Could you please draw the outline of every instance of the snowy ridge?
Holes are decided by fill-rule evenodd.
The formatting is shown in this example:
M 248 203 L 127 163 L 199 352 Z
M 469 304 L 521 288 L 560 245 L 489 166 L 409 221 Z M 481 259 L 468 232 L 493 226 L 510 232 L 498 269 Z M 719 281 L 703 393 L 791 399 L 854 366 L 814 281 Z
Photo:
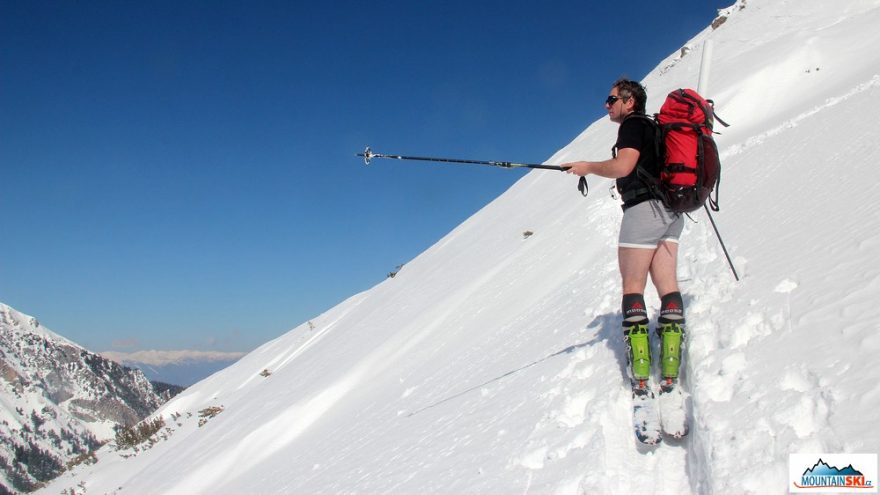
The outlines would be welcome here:
M 78 493 L 536 493 L 581 494 L 786 493 L 789 452 L 879 452 L 880 435 L 871 420 L 880 404 L 875 354 L 880 347 L 871 309 L 880 291 L 880 268 L 874 260 L 880 246 L 878 130 L 880 46 L 880 0 L 846 2 L 748 0 L 727 8 L 725 24 L 704 30 L 645 77 L 653 110 L 670 90 L 696 84 L 703 39 L 714 40 L 714 57 L 710 91 L 720 115 L 733 125 L 717 138 L 724 155 L 718 223 L 743 281 L 735 283 L 703 213 L 687 224 L 682 243 L 680 276 L 687 309 L 689 343 L 683 380 L 690 394 L 691 433 L 686 439 L 643 450 L 633 439 L 619 323 L 619 287 L 615 248 L 621 208 L 606 194 L 612 181 L 590 178 L 591 196 L 583 201 L 571 176 L 541 171 L 532 172 L 389 279 L 255 350 L 232 366 L 195 385 L 159 409 L 172 433 L 149 449 L 131 455 L 104 448 L 97 464 L 75 468 L 43 493 L 75 488 Z M 617 128 L 603 118 L 548 161 L 607 157 Z M 649 311 L 654 317 L 660 301 L 648 290 Z
M 19 492 L 30 491 L 63 472 L 68 462 L 86 460 L 89 453 L 114 436 L 114 427 L 133 425 L 156 409 L 164 401 L 140 372 L 125 368 L 88 351 L 40 325 L 37 320 L 0 303 L 0 423 L 0 493 L 10 489 Z
M 9 325 L 10 330 L 14 336 L 19 337 L 25 334 L 32 334 L 45 339 L 72 346 L 77 346 L 73 342 L 41 325 L 38 319 L 35 317 L 23 314 L 6 305 L 0 304 L 0 318 Z

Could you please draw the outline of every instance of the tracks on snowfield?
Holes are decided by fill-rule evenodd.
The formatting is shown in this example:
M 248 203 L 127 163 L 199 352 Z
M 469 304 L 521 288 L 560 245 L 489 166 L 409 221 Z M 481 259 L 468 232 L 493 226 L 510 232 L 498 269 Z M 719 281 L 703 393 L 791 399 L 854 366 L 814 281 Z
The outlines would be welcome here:
M 534 427 L 519 455 L 510 460 L 513 466 L 527 469 L 522 485 L 527 492 L 541 493 L 547 491 L 577 494 L 620 494 L 643 493 L 666 494 L 702 494 L 712 492 L 711 450 L 707 430 L 701 429 L 699 412 L 691 392 L 695 390 L 693 381 L 701 369 L 690 359 L 692 353 L 702 357 L 712 346 L 705 343 L 716 339 L 719 325 L 723 323 L 719 306 L 731 298 L 735 287 L 717 251 L 714 238 L 704 222 L 691 225 L 683 263 L 683 290 L 689 310 L 689 349 L 682 368 L 682 385 L 687 394 L 687 413 L 691 431 L 687 437 L 677 440 L 666 438 L 657 446 L 644 446 L 637 441 L 632 430 L 631 413 L 631 392 L 626 378 L 624 346 L 619 329 L 619 316 L 616 299 L 607 297 L 589 310 L 594 316 L 583 334 L 588 340 L 573 350 L 566 366 L 551 378 L 541 398 L 546 412 Z M 608 294 L 616 290 L 616 266 L 607 266 L 608 274 L 598 292 Z M 659 307 L 659 300 L 655 294 L 647 294 L 647 301 L 654 315 Z M 701 393 L 716 389 L 704 387 Z
M 584 494 L 629 494 L 634 493 L 681 494 L 696 493 L 688 473 L 695 472 L 690 437 L 675 441 L 666 439 L 657 446 L 646 446 L 639 443 L 633 434 L 631 419 L 631 393 L 623 371 L 623 343 L 617 330 L 617 315 L 610 313 L 596 319 L 590 326 L 594 333 L 589 345 L 581 347 L 574 352 L 567 366 L 552 379 L 551 386 L 540 399 L 546 402 L 548 411 L 535 426 L 520 456 L 512 461 L 527 469 L 526 491 L 544 492 L 547 486 L 554 486 L 561 493 Z
M 679 440 L 664 438 L 660 445 L 650 447 L 639 444 L 632 430 L 631 393 L 625 369 L 625 350 L 619 328 L 619 311 L 616 297 L 604 297 L 586 311 L 593 318 L 580 335 L 585 341 L 573 347 L 564 367 L 547 379 L 539 399 L 544 415 L 537 421 L 523 446 L 509 459 L 509 467 L 515 472 L 523 472 L 520 486 L 528 493 L 615 494 L 650 493 L 672 495 L 706 493 L 711 474 L 706 467 L 707 450 L 700 445 L 702 441 L 692 400 L 688 397 L 688 417 L 691 427 L 691 435 Z M 616 264 L 609 264 L 605 269 L 607 273 L 591 290 L 599 294 L 614 294 L 617 290 Z M 715 239 L 698 230 L 693 252 L 710 254 L 709 243 Z M 691 389 L 689 380 L 692 376 L 689 360 L 684 359 L 682 382 L 686 392 Z M 659 308 L 659 298 L 649 293 L 647 302 L 654 312 Z M 695 274 L 688 268 L 687 275 L 693 283 L 706 277 L 704 273 Z M 712 275 L 725 276 L 724 265 L 710 269 Z M 710 329 L 715 324 L 708 322 L 694 331 Z M 710 293 L 712 301 L 722 297 Z M 706 260 L 690 260 L 702 264 Z

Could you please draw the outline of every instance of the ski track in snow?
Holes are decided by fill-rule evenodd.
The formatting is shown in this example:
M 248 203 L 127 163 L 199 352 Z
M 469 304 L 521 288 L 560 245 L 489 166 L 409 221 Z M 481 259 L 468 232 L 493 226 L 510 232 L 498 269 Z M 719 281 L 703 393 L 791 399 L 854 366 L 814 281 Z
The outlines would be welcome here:
M 746 150 L 761 144 L 767 139 L 798 126 L 799 122 L 803 121 L 821 112 L 862 94 L 869 90 L 880 87 L 880 74 L 875 74 L 870 80 L 858 85 L 843 95 L 828 98 L 824 104 L 815 107 L 794 117 L 771 129 L 749 138 L 742 143 L 734 145 L 720 151 L 719 155 L 723 164 L 729 158 L 735 155 L 742 153 Z
M 565 368 L 552 379 L 552 386 L 539 398 L 547 403 L 547 412 L 535 426 L 520 456 L 512 458 L 510 462 L 528 470 L 528 486 L 548 487 L 556 485 L 555 493 L 588 494 L 596 493 L 609 494 L 650 493 L 675 495 L 691 493 L 690 481 L 680 473 L 687 473 L 689 440 L 666 441 L 656 446 L 643 446 L 635 438 L 632 428 L 632 398 L 625 372 L 625 357 L 616 302 L 607 298 L 597 307 L 591 308 L 592 312 L 605 312 L 587 326 L 593 333 L 590 341 L 572 354 Z M 614 280 L 617 274 L 615 265 L 606 266 L 606 280 Z M 569 473 L 565 480 L 558 479 L 559 472 Z M 586 453 L 591 461 L 585 465 L 582 458 Z M 601 363 L 616 363 L 615 367 Z
M 835 391 L 835 383 L 849 371 L 850 365 L 832 367 L 832 374 L 822 365 L 786 351 L 788 341 L 797 341 L 797 326 L 817 315 L 837 316 L 838 321 L 851 321 L 853 316 L 843 317 L 861 300 L 870 299 L 880 285 L 876 269 L 864 271 L 848 279 L 861 278 L 847 294 L 816 298 L 798 314 L 792 308 L 794 298 L 803 287 L 797 280 L 787 277 L 769 283 L 777 297 L 764 300 L 737 300 L 736 295 L 743 288 L 731 283 L 729 274 L 707 272 L 708 267 L 717 267 L 723 262 L 708 227 L 702 226 L 702 233 L 690 232 L 689 242 L 700 239 L 697 249 L 686 249 L 686 260 L 694 274 L 686 291 L 701 295 L 688 305 L 689 345 L 688 373 L 696 384 L 692 392 L 695 404 L 690 454 L 694 460 L 690 474 L 695 493 L 709 493 L 724 485 L 725 480 L 740 479 L 731 467 L 739 465 L 733 459 L 749 451 L 754 467 L 754 473 L 738 487 L 741 493 L 764 493 L 768 486 L 785 486 L 788 453 L 797 451 L 824 452 L 854 452 L 864 448 L 856 439 L 843 444 L 832 422 L 835 409 L 845 402 L 855 405 L 854 398 Z M 867 112 L 877 108 L 877 98 L 866 94 L 880 88 L 880 77 L 874 76 L 870 81 L 754 138 L 729 152 L 729 157 L 766 145 L 788 147 L 783 132 L 799 126 L 833 127 L 845 123 L 809 118 L 838 105 L 847 104 Z M 775 364 L 777 379 L 766 387 L 751 379 L 770 370 L 756 370 L 752 361 L 765 354 L 779 356 L 762 362 Z M 856 246 L 830 244 L 831 249 L 864 251 L 869 246 L 876 248 L 878 235 L 874 233 L 865 236 Z M 752 274 L 747 258 L 739 257 L 735 261 L 746 287 L 763 274 Z M 874 332 L 861 343 L 867 353 L 877 346 Z M 842 190 L 821 190 L 832 196 L 844 194 L 845 185 L 831 183 Z M 769 222 L 777 226 L 777 236 L 785 236 L 784 224 Z M 842 163 L 853 163 L 854 158 L 836 157 Z M 842 278 L 847 262 L 837 265 Z M 867 100 L 856 102 L 852 96 L 866 96 Z M 855 169 L 848 179 L 860 176 Z M 856 155 L 863 150 L 855 149 L 849 152 Z M 802 164 L 787 164 L 794 168 Z M 755 420 L 755 410 L 761 416 Z

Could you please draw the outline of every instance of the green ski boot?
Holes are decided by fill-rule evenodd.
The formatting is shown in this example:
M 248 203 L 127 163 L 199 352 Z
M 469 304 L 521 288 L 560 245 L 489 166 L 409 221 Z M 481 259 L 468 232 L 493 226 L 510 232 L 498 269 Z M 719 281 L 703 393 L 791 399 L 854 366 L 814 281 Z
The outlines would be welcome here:
M 661 341 L 661 349 L 660 360 L 661 376 L 668 381 L 673 381 L 678 378 L 681 359 L 681 354 L 684 343 L 684 336 L 683 321 L 667 321 L 665 322 L 660 322 L 657 331 Z
M 624 322 L 624 338 L 627 348 L 627 358 L 629 362 L 632 379 L 637 382 L 646 382 L 650 375 L 651 366 L 650 343 L 649 333 L 647 322 L 639 323 Z

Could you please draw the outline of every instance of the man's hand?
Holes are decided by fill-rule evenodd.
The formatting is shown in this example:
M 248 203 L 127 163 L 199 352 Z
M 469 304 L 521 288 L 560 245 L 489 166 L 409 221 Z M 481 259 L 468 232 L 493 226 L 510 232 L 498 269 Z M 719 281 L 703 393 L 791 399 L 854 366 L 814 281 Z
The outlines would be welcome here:
M 572 174 L 583 176 L 593 174 L 608 178 L 618 178 L 627 176 L 634 170 L 640 154 L 639 151 L 633 148 L 620 148 L 616 157 L 611 159 L 599 162 L 592 162 L 582 161 L 565 163 L 560 166 L 567 169 L 566 172 Z
M 560 166 L 565 169 L 566 173 L 580 176 L 584 176 L 591 173 L 591 162 L 580 161 L 576 162 L 565 163 Z

